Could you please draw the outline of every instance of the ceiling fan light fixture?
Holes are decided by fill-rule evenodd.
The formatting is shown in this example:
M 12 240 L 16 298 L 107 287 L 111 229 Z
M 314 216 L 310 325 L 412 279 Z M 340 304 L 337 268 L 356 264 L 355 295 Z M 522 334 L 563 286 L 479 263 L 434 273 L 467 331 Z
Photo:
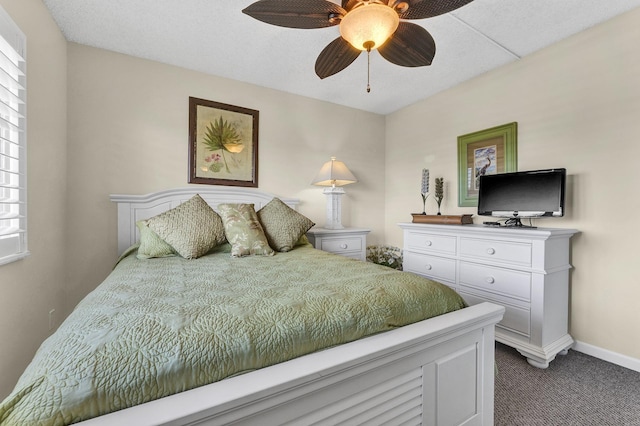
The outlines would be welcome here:
M 340 35 L 358 50 L 368 50 L 371 48 L 378 48 L 383 45 L 396 30 L 399 24 L 399 15 L 394 9 L 384 4 L 366 2 L 348 12 L 342 19 L 340 25 Z

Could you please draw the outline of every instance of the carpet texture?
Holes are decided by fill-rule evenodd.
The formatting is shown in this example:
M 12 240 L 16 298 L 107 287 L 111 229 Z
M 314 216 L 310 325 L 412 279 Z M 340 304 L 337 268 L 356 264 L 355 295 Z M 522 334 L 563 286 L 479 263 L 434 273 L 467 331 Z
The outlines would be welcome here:
M 495 384 L 495 425 L 539 426 L 563 425 L 640 426 L 640 373 L 601 360 L 572 350 L 565 356 L 558 355 L 547 369 L 540 369 L 530 366 L 524 357 L 513 348 L 497 343 L 496 352 L 497 374 Z

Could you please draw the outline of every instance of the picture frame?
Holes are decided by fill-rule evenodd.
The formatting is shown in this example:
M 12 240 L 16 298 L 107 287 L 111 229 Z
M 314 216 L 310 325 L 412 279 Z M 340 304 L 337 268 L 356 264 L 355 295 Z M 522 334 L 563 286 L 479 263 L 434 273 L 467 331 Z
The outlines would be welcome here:
M 463 207 L 477 206 L 478 198 L 478 183 L 480 175 L 513 172 L 517 171 L 517 121 L 464 135 L 458 137 L 458 206 Z
M 250 187 L 258 187 L 258 145 L 259 111 L 237 106 L 193 97 L 189 97 L 189 183 Z

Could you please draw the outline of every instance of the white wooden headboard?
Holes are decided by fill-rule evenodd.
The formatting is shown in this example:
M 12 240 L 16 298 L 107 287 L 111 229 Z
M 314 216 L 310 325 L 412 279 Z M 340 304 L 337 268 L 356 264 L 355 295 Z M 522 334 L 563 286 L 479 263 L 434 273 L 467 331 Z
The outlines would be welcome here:
M 110 200 L 117 203 L 118 254 L 122 253 L 129 247 L 138 241 L 139 235 L 136 225 L 137 221 L 149 218 L 171 209 L 190 199 L 194 195 L 198 194 L 216 211 L 219 203 L 254 203 L 256 211 L 273 199 L 274 195 L 254 189 L 239 187 L 213 186 L 193 186 L 168 190 L 142 195 L 132 195 L 114 194 L 110 195 Z M 289 206 L 297 210 L 299 199 L 278 197 Z

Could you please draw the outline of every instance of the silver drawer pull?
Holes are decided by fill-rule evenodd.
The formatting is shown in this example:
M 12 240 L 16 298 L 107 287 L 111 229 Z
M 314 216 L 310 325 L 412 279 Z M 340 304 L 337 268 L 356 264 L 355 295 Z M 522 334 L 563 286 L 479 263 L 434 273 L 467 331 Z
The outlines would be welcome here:
M 493 284 L 495 281 L 496 280 L 492 277 L 488 277 L 487 276 L 486 281 L 489 284 Z
M 431 270 L 432 269 L 432 265 L 428 264 L 425 266 L 426 271 L 427 270 Z
M 343 249 L 347 249 L 348 247 L 349 246 L 345 243 L 344 243 L 340 245 L 340 248 Z
M 487 254 L 491 255 L 495 254 L 495 249 L 491 248 L 488 248 L 487 250 Z
M 431 246 L 432 245 L 432 241 L 428 240 L 425 242 L 426 247 L 427 246 Z

